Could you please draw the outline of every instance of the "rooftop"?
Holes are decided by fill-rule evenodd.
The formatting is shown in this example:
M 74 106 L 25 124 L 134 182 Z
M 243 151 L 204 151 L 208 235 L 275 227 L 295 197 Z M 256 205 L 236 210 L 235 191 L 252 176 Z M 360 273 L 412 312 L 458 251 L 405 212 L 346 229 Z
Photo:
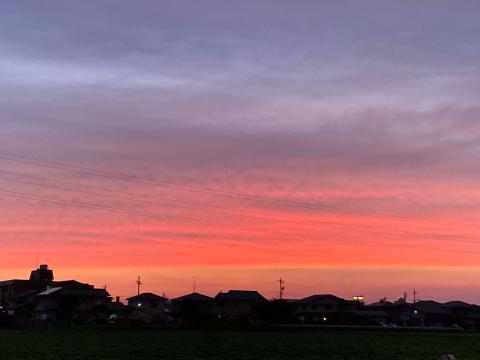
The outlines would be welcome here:
M 194 292 L 192 293 L 172 299 L 172 302 L 191 301 L 201 301 L 208 302 L 213 301 L 213 298 L 196 292 Z
M 266 300 L 260 293 L 256 291 L 244 290 L 229 290 L 229 291 L 225 293 L 221 292 L 219 293 L 215 296 L 215 300 L 234 300 L 255 301 L 264 301 Z
M 306 303 L 314 301 L 324 300 L 329 299 L 343 302 L 346 301 L 346 300 L 331 294 L 316 294 L 318 295 L 313 295 L 299 300 L 298 303 Z
M 146 292 L 148 293 L 144 293 L 131 297 L 130 297 L 125 300 L 132 301 L 165 301 L 168 299 L 166 298 L 152 293 Z

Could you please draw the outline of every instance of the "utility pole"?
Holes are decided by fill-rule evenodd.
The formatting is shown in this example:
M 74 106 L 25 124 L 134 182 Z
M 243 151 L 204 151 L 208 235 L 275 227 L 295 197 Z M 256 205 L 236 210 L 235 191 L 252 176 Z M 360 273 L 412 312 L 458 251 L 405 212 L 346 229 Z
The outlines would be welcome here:
M 279 285 L 279 299 L 282 300 L 284 295 L 285 286 L 285 282 L 281 277 L 278 281 Z
M 193 291 L 195 294 L 196 290 L 196 277 L 193 277 Z
M 137 278 L 136 285 L 137 283 L 137 295 L 141 294 L 140 293 L 140 287 L 142 284 L 140 277 L 139 275 Z
M 413 303 L 415 303 L 417 299 L 416 296 L 418 293 L 414 288 L 413 293 Z

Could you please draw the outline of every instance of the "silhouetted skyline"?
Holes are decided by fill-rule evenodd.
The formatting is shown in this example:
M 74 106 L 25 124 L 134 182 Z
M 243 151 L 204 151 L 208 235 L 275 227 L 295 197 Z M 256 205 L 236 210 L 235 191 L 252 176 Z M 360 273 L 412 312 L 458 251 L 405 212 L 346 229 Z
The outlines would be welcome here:
M 51 264 L 62 278 L 78 278 L 123 296 L 134 293 L 139 273 L 148 291 L 175 296 L 188 293 L 195 277 L 199 292 L 210 294 L 229 288 L 255 288 L 270 298 L 276 294 L 279 277 L 286 279 L 286 297 L 332 292 L 346 298 L 361 294 L 370 299 L 398 296 L 415 288 L 426 298 L 480 302 L 477 286 L 479 274 L 479 124 L 480 5 L 479 1 L 282 1 L 173 0 L 124 2 L 113 1 L 69 2 L 54 0 L 41 4 L 37 1 L 3 1 L 0 6 L 0 242 L 2 248 L 0 278 L 12 278 L 38 261 Z

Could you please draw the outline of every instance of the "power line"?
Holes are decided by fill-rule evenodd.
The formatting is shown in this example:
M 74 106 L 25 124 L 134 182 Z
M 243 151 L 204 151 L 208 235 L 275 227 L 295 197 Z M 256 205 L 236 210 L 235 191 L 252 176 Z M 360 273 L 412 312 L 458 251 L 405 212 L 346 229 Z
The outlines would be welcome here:
M 342 229 L 346 229 L 377 234 L 389 235 L 412 236 L 440 239 L 443 235 L 436 234 L 412 234 L 407 232 L 393 231 L 383 231 L 367 229 L 353 225 L 324 221 L 317 221 L 322 224 Z M 68 188 L 52 185 L 32 182 L 15 179 L 0 178 L 1 181 L 17 182 L 59 190 L 71 191 L 96 196 L 102 196 L 119 200 L 132 201 L 151 204 L 158 204 L 158 203 L 109 195 L 75 189 Z M 227 223 L 216 223 L 208 220 L 196 218 L 184 218 L 188 220 L 201 223 L 207 225 L 218 225 L 235 228 L 235 224 Z M 256 220 L 271 220 L 275 221 L 275 219 L 248 217 L 251 219 Z M 116 207 L 115 209 L 123 211 L 137 211 L 133 209 L 124 209 Z M 269 231 L 278 232 L 284 235 L 288 233 L 284 231 L 283 232 L 271 229 L 268 229 Z M 290 223 L 305 225 L 304 223 L 285 220 Z M 132 215 L 153 214 L 142 211 L 141 213 L 136 213 Z M 179 220 L 179 217 L 174 218 L 170 216 L 167 220 Z M 261 231 L 266 230 L 265 228 L 256 228 L 255 231 Z M 95 204 L 87 204 L 85 205 L 99 207 Z M 194 210 L 198 209 L 190 208 L 185 206 L 184 208 Z M 316 226 L 316 224 L 306 224 L 310 226 Z M 444 240 L 452 240 L 447 238 L 443 236 Z M 7 172 L 8 173 L 22 175 L 17 173 Z M 168 215 L 159 215 L 162 216 L 168 217 Z M 56 199 L 54 200 L 64 201 L 60 199 Z M 152 215 L 157 217 L 157 213 Z M 109 209 L 113 209 L 113 207 L 108 207 Z M 30 194 L 22 194 L 26 196 Z M 294 235 L 302 235 L 297 233 Z
M 151 205 L 156 205 L 174 207 L 196 211 L 200 211 L 205 212 L 205 209 L 197 208 L 190 206 L 183 205 L 167 204 L 158 202 L 124 197 L 105 194 L 82 190 L 75 188 L 69 188 L 53 185 L 17 179 L 0 178 L 0 180 L 7 181 L 16 182 L 54 189 L 74 192 L 104 197 L 113 199 L 136 202 Z M 0 170 L 1 173 L 11 174 L 24 177 L 41 179 L 46 181 L 62 183 L 89 188 L 100 191 L 103 191 L 118 192 L 104 188 L 96 187 L 75 183 L 49 179 L 35 176 L 30 176 L 12 172 L 8 172 Z M 239 216 L 251 219 L 259 220 L 259 218 L 245 215 L 227 214 L 225 212 L 213 211 L 217 214 Z M 120 193 L 130 194 L 133 196 L 140 196 L 131 192 L 117 191 Z M 169 199 L 165 201 L 176 201 L 173 199 Z M 186 200 L 184 203 L 188 203 Z
M 10 191 L 0 189 L 0 193 L 1 193 L 9 197 L 40 201 L 57 205 L 62 205 L 87 209 L 98 210 L 106 212 L 111 212 L 126 215 L 132 215 L 160 220 L 169 220 L 187 223 L 194 223 L 202 225 L 215 226 L 220 226 L 243 233 L 259 232 L 276 233 L 283 235 L 288 235 L 288 232 L 281 232 L 277 230 L 264 227 L 260 228 L 240 229 L 232 224 L 224 223 L 217 223 L 202 219 L 172 216 L 141 211 L 125 208 L 115 207 L 82 202 L 47 197 L 29 194 L 20 192 Z M 306 236 L 303 234 L 298 234 L 294 234 L 294 236 Z
M 27 175 L 14 172 L 0 170 L 0 173 L 35 179 L 39 179 L 43 181 L 63 183 L 67 184 L 70 186 L 76 186 L 72 189 L 54 185 L 22 180 L 18 179 L 0 178 L 1 181 L 17 182 L 54 189 L 68 191 L 109 198 L 126 201 L 131 201 L 153 205 L 168 206 L 189 209 L 189 210 L 205 212 L 205 209 L 199 209 L 187 206 L 165 204 L 157 202 L 122 197 L 92 192 L 78 189 L 78 187 L 82 187 L 106 192 L 110 191 L 128 194 L 134 196 L 140 196 L 137 194 L 129 192 L 112 190 L 105 188 L 85 185 L 73 182 L 63 181 L 56 179 L 51 179 L 43 177 Z M 299 225 L 317 226 L 319 225 L 340 226 L 353 228 L 355 230 L 373 232 L 376 230 L 367 229 L 363 229 L 353 225 L 323 221 L 317 221 L 313 223 L 281 219 L 277 218 L 245 216 L 217 211 L 214 211 L 215 213 L 232 216 L 241 216 L 248 219 L 266 221 L 276 221 Z M 184 203 L 188 203 L 186 200 Z
M 110 212 L 115 212 L 115 213 L 131 215 L 147 217 L 151 218 L 164 219 L 165 216 L 150 214 L 139 213 L 130 211 L 118 210 L 111 210 L 95 205 L 88 204 L 75 202 L 61 201 L 56 200 L 58 199 L 50 199 L 42 197 L 33 196 L 26 194 L 21 193 L 11 192 L 0 190 L 0 192 L 9 197 L 27 199 L 39 201 L 60 205 L 64 205 L 82 208 L 100 210 Z M 467 253 L 471 255 L 472 251 L 463 251 L 448 249 L 443 249 L 437 248 L 436 251 L 446 251 L 450 253 Z M 179 221 L 188 223 L 189 221 L 182 219 L 176 219 Z M 243 228 L 240 232 L 247 232 Z M 410 246 L 411 249 L 415 247 Z M 396 235 L 402 235 L 400 234 L 393 234 Z M 423 236 L 417 236 L 420 237 L 425 237 Z
M 75 189 L 66 189 L 64 190 L 79 192 L 78 187 L 100 191 L 123 194 L 136 197 L 147 198 L 151 198 L 155 200 L 178 203 L 200 207 L 199 209 L 190 206 L 168 205 L 168 206 L 185 208 L 191 210 L 204 212 L 206 208 L 211 208 L 216 210 L 211 212 L 221 214 L 228 212 L 230 216 L 238 216 L 250 219 L 259 220 L 272 220 L 295 224 L 304 224 L 304 222 L 295 221 L 277 218 L 265 217 L 262 213 L 246 209 L 239 209 L 214 205 L 208 203 L 204 203 L 177 199 L 154 195 L 147 195 L 109 188 L 80 184 L 80 183 L 48 178 L 39 176 L 35 176 L 16 172 L 0 170 L 0 173 L 32 179 L 69 185 L 75 187 Z M 50 187 L 52 185 L 29 182 L 17 179 L 13 180 L 3 178 L 3 180 L 10 181 L 18 181 L 20 182 L 38 186 Z M 128 200 L 149 204 L 166 206 L 166 204 L 155 202 L 136 199 L 130 199 Z M 96 195 L 127 200 L 126 198 L 116 197 L 95 193 Z M 215 211 L 217 210 L 224 210 L 222 211 Z
M 132 209 L 98 205 L 89 203 L 74 202 L 66 201 L 70 203 L 65 204 L 65 200 L 59 199 L 54 199 L 35 196 L 35 200 L 61 201 L 63 205 L 79 205 L 83 207 L 100 210 L 111 210 L 118 213 L 130 215 L 142 216 L 158 218 L 159 216 L 166 220 L 184 221 L 189 221 L 204 225 L 228 227 L 239 231 L 235 224 L 214 222 L 199 218 L 182 218 L 136 210 Z M 317 221 L 323 224 L 337 228 L 371 233 L 383 235 L 410 236 L 448 240 L 451 241 L 459 241 L 462 239 L 452 240 L 451 236 L 447 236 L 436 234 L 414 234 L 406 232 L 392 231 L 383 231 L 367 229 L 353 225 L 338 223 L 323 221 Z M 95 196 L 99 195 L 115 199 L 131 201 L 137 201 L 137 200 L 85 191 L 67 188 L 51 185 L 11 179 L 0 178 L 0 180 L 14 182 L 18 182 L 60 190 L 71 191 Z M 252 231 L 265 231 L 282 234 L 282 235 L 305 236 L 305 234 L 294 233 L 267 228 L 251 228 Z M 31 194 L 19 193 L 14 193 L 23 196 L 32 196 Z M 268 218 L 264 218 L 256 220 L 269 220 Z M 295 224 L 300 222 L 291 222 Z M 473 240 L 472 242 L 477 242 Z
M 169 180 L 153 179 L 147 179 L 137 176 L 100 170 L 61 162 L 46 160 L 28 156 L 0 152 L 0 158 L 6 160 L 30 165 L 43 167 L 100 177 L 149 185 L 170 187 L 177 188 L 181 190 L 238 199 L 264 203 L 277 204 L 292 207 L 333 212 L 338 213 L 361 216 L 379 218 L 391 218 L 404 221 L 426 222 L 437 222 L 440 220 L 426 218 L 376 213 L 377 212 L 354 211 L 331 206 L 305 203 L 261 196 L 254 196 L 246 194 L 203 187 L 180 184 Z M 442 223 L 460 223 L 449 220 Z
M 116 207 L 94 204 L 76 201 L 66 200 L 53 198 L 12 191 L 7 191 L 0 188 L 0 192 L 9 197 L 21 198 L 40 201 L 59 205 L 63 205 L 89 209 L 100 210 L 108 212 L 113 212 L 126 215 L 133 215 L 164 220 L 172 220 L 184 222 L 192 222 L 204 225 L 219 225 L 217 224 L 200 219 L 190 218 L 181 218 L 173 216 L 156 214 L 129 209 L 124 209 Z

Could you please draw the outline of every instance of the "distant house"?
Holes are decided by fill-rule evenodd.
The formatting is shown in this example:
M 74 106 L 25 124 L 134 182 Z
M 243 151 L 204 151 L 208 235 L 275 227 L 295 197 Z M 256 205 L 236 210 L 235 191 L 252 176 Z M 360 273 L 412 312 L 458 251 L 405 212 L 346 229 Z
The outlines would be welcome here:
M 12 299 L 22 294 L 33 291 L 34 292 L 39 292 L 45 289 L 46 285 L 42 283 L 35 282 L 28 280 L 13 279 L 13 280 L 0 281 L 0 307 L 3 309 L 5 313 L 9 311 L 9 305 Z
M 67 286 L 71 288 L 74 287 L 83 287 L 90 288 L 94 286 L 73 280 L 59 281 L 54 281 L 53 272 L 47 265 L 40 265 L 38 269 L 32 271 L 29 280 L 17 279 L 2 281 L 0 281 L 0 306 L 8 309 L 9 302 L 14 298 L 25 293 L 33 291 L 39 292 L 44 291 L 49 287 L 56 287 Z
M 99 289 L 92 287 L 53 287 L 37 294 L 37 301 L 33 311 L 35 320 L 46 321 L 83 322 L 93 322 L 99 320 L 106 320 L 106 308 L 111 299 L 109 293 L 104 289 Z
M 46 265 L 42 265 L 37 269 L 32 271 L 29 280 L 14 279 L 0 282 L 0 306 L 3 310 L 3 315 L 12 320 L 15 325 L 22 326 L 34 321 L 43 320 L 55 321 L 60 318 L 67 320 L 66 315 L 71 309 L 69 320 L 79 319 L 83 316 L 91 318 L 93 307 L 105 305 L 110 301 L 109 294 L 103 289 L 95 289 L 93 285 L 82 283 L 74 280 L 60 281 L 54 281 L 53 271 Z
M 268 301 L 261 294 L 256 291 L 238 290 L 229 290 L 227 293 L 221 292 L 216 295 L 214 299 L 215 301 L 215 312 L 218 319 L 227 321 L 243 319 L 249 316 L 254 306 L 262 302 Z
M 200 323 L 213 320 L 214 316 L 215 303 L 213 298 L 196 292 L 194 292 L 189 294 L 175 298 L 171 300 L 171 314 L 179 323 Z
M 419 301 L 412 304 L 412 310 L 411 314 L 412 320 L 412 325 L 417 326 L 452 326 L 455 318 L 453 314 L 448 311 L 443 307 L 441 303 L 430 300 L 425 301 Z
M 480 306 L 466 303 L 461 301 L 448 301 L 440 306 L 452 315 L 454 324 L 467 329 L 480 329 Z
M 130 306 L 132 310 L 131 316 L 133 320 L 141 321 L 147 323 L 164 322 L 169 320 L 169 312 L 167 308 L 168 299 L 162 296 L 147 292 L 128 298 L 127 299 L 129 308 Z
M 412 326 L 412 304 L 404 302 L 403 298 L 402 301 L 391 302 L 384 299 L 382 299 L 377 302 L 366 305 L 366 309 L 374 311 L 380 311 L 384 312 L 389 315 L 387 317 L 386 323 L 390 324 L 394 324 L 400 326 Z
M 32 321 L 33 319 L 33 309 L 37 300 L 36 296 L 39 291 L 35 290 L 29 290 L 13 297 L 9 299 L 8 306 L 8 313 L 15 316 L 9 316 L 11 321 L 11 325 L 20 326 L 20 327 Z
M 115 301 L 108 304 L 107 303 L 107 308 L 108 322 L 113 324 L 121 322 L 126 321 L 131 313 L 131 307 L 128 306 L 124 304 L 120 301 L 120 297 L 117 296 Z
M 295 304 L 295 316 L 299 322 L 306 323 L 336 324 L 345 322 L 347 317 L 346 313 L 351 313 L 358 308 L 358 302 L 349 301 L 331 294 L 321 294 L 310 296 L 297 301 Z

